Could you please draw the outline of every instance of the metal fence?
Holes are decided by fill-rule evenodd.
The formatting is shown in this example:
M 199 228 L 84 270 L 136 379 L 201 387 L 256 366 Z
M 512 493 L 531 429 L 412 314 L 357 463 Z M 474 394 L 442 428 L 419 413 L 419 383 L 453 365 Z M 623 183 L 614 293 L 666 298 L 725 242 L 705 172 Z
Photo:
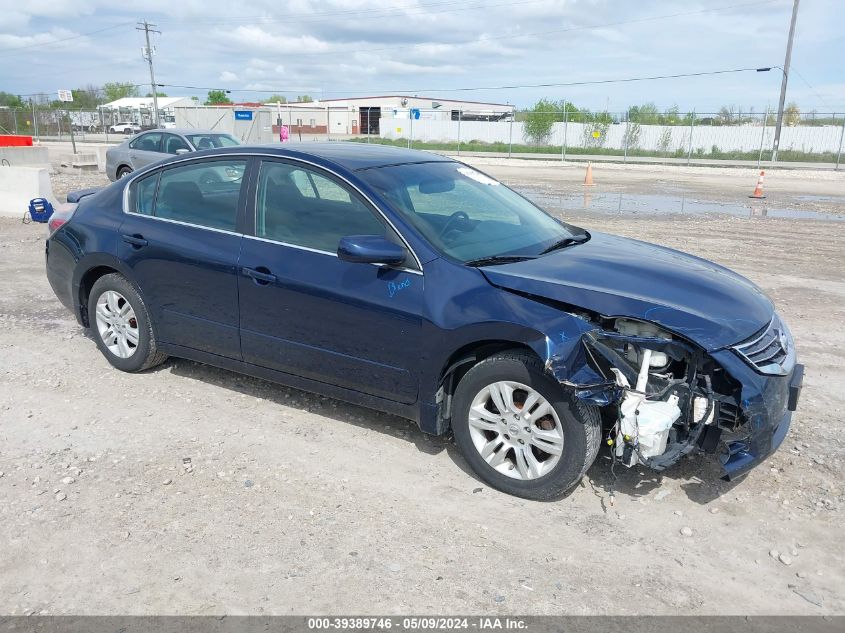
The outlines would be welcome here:
M 151 113 L 139 113 L 133 116 L 124 111 L 113 111 L 106 109 L 85 110 L 72 108 L 59 109 L 34 106 L 21 109 L 0 107 L 0 134 L 15 134 L 28 135 L 44 140 L 69 140 L 72 132 L 77 139 L 84 141 L 88 140 L 112 142 L 121 138 L 122 134 L 113 132 L 110 127 L 122 122 L 132 122 L 143 128 L 153 128 Z
M 182 128 L 212 129 L 234 135 L 243 143 L 268 143 L 279 141 L 283 126 L 290 140 L 357 140 L 462 152 L 495 152 L 509 156 L 521 154 L 543 155 L 563 159 L 577 155 L 604 155 L 621 158 L 648 157 L 671 159 L 684 163 L 712 160 L 741 160 L 759 163 L 771 161 L 774 137 L 775 113 L 747 113 L 723 111 L 714 113 L 640 112 L 634 108 L 626 112 L 576 111 L 519 112 L 494 121 L 471 112 L 415 109 L 396 110 L 361 108 L 286 105 L 257 107 L 207 106 L 175 108 L 167 113 L 166 124 Z M 0 133 L 31 135 L 44 140 L 69 140 L 71 130 L 79 141 L 114 142 L 126 137 L 110 128 L 125 119 L 152 128 L 150 113 L 136 113 L 134 118 L 125 113 L 102 110 L 51 109 L 34 107 L 21 109 L 0 108 Z M 778 154 L 778 161 L 830 163 L 840 166 L 845 135 L 845 113 L 786 113 Z
M 764 162 L 771 161 L 775 127 L 775 113 L 687 113 L 670 119 L 665 115 L 638 116 L 627 112 L 519 112 L 506 120 L 493 122 L 462 119 L 462 113 L 447 119 L 434 111 L 411 112 L 406 115 L 381 119 L 379 136 L 389 142 L 420 148 L 448 149 L 471 152 L 486 151 L 513 154 L 541 154 L 566 159 L 567 155 L 608 155 L 622 158 L 635 157 L 669 158 L 689 163 L 702 160 L 738 160 Z M 785 119 L 779 144 L 778 161 L 821 162 L 840 165 L 845 137 L 845 113 L 814 113 L 800 117 L 794 115 Z

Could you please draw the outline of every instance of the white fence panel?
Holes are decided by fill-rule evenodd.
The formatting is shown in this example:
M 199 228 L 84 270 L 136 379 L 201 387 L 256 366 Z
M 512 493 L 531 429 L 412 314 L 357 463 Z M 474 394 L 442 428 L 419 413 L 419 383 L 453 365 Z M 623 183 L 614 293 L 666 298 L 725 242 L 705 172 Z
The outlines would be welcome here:
M 705 125 L 684 126 L 638 125 L 632 121 L 629 125 L 629 150 L 637 149 L 650 151 L 681 152 L 685 155 L 688 150 L 692 132 L 692 150 L 708 153 L 715 147 L 722 151 L 758 151 L 763 137 L 763 150 L 771 149 L 774 126 L 748 125 L 721 126 Z M 523 123 L 441 120 L 382 118 L 380 122 L 380 136 L 386 139 L 411 139 L 421 142 L 470 142 L 527 144 L 530 140 L 525 138 Z M 599 147 L 625 151 L 626 122 L 603 125 L 587 123 L 553 123 L 551 133 L 544 145 L 560 146 L 564 139 L 564 125 L 566 125 L 566 146 L 573 148 Z M 823 126 L 783 127 L 780 145 L 781 151 L 793 150 L 811 153 L 838 152 L 841 126 Z M 598 139 L 593 136 L 594 131 L 600 131 Z

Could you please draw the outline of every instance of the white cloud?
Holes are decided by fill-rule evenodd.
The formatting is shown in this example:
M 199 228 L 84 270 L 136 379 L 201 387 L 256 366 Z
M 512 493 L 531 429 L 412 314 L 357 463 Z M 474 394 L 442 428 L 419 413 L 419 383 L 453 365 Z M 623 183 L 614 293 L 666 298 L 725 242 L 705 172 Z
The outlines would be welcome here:
M 302 91 L 325 97 L 431 87 L 456 88 L 521 84 L 543 84 L 781 64 L 791 3 L 781 0 L 761 5 L 660 18 L 712 8 L 707 0 L 526 0 L 461 3 L 433 3 L 429 0 L 252 0 L 244 6 L 218 0 L 145 0 L 143 13 L 163 34 L 154 36 L 156 75 L 160 83 L 212 87 L 222 82 L 230 89 Z M 147 68 L 139 53 L 144 37 L 135 30 L 137 8 L 106 0 L 0 0 L 0 67 L 0 90 L 23 94 L 54 91 L 59 80 L 81 86 L 112 81 L 146 82 Z M 463 93 L 467 97 L 528 104 L 541 97 L 568 98 L 581 106 L 619 109 L 649 100 L 664 107 L 676 103 L 683 109 L 715 109 L 730 102 L 761 109 L 777 100 L 779 74 L 772 72 L 633 83 Z M 838 25 L 841 0 L 816 0 L 801 6 L 793 63 L 813 89 L 792 74 L 788 99 L 796 98 L 804 110 L 819 109 L 843 107 L 840 60 L 845 52 L 845 37 Z M 167 87 L 168 94 L 180 94 L 180 89 Z M 260 96 L 237 93 L 245 99 Z

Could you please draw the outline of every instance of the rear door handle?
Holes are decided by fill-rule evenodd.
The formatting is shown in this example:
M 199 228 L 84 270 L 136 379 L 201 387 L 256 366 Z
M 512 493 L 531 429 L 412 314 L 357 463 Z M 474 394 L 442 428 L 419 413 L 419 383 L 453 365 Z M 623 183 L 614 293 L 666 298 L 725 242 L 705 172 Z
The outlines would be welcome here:
M 128 235 L 124 234 L 122 237 L 123 241 L 131 245 L 136 248 L 141 248 L 147 245 L 148 241 L 139 235 Z
M 266 285 L 277 281 L 277 277 L 271 273 L 265 268 L 261 267 L 258 269 L 243 267 L 241 272 L 245 275 L 251 278 L 260 285 Z

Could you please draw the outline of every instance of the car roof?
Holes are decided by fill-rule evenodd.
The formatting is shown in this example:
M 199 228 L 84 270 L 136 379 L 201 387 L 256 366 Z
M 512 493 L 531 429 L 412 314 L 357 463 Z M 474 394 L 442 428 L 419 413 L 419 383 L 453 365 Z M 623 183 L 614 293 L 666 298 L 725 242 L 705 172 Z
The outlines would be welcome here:
M 355 142 L 294 142 L 283 145 L 248 145 L 203 151 L 202 154 L 254 152 L 258 153 L 301 158 L 315 157 L 352 171 L 400 164 L 434 162 L 454 162 L 450 158 L 429 152 L 395 147 L 386 145 Z
M 226 132 L 225 132 L 193 128 L 157 128 L 148 130 L 143 133 L 152 132 L 165 132 L 183 135 L 224 134 L 230 136 L 232 135 Z

